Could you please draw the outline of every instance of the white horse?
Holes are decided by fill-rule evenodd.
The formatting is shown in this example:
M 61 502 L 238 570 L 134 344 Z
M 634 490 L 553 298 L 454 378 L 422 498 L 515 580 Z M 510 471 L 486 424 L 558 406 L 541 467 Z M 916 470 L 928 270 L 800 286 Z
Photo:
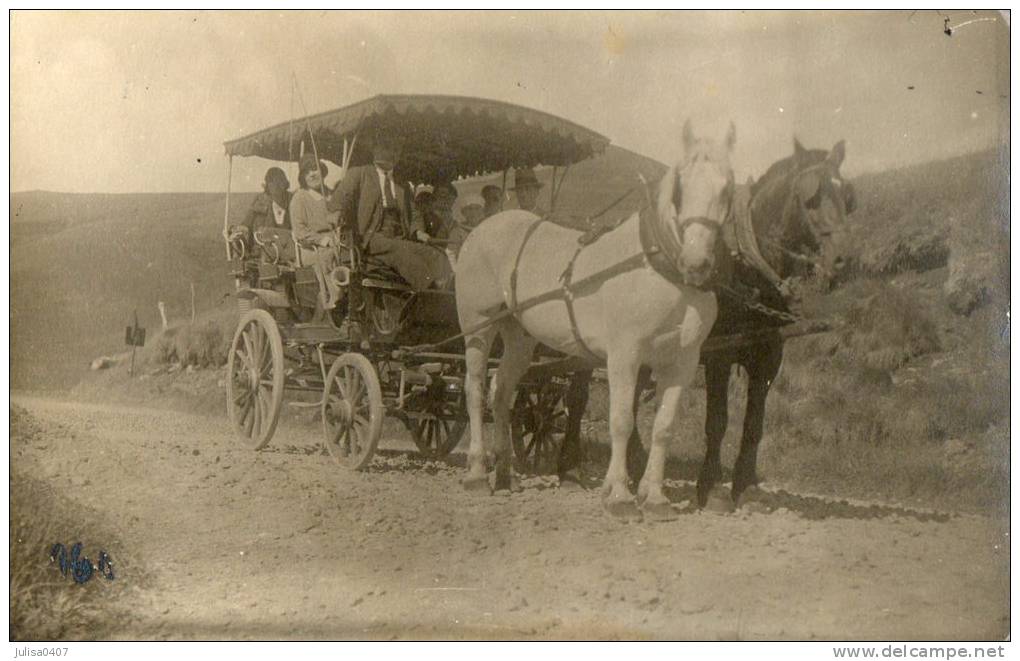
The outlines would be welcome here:
M 457 306 L 461 327 L 466 330 L 466 393 L 471 435 L 465 486 L 470 491 L 489 492 L 483 441 L 483 409 L 488 357 L 496 333 L 502 336 L 504 351 L 490 396 L 494 420 L 496 489 L 509 487 L 511 476 L 510 411 L 516 386 L 528 368 L 537 341 L 561 351 L 607 363 L 610 397 L 611 459 L 603 486 L 603 504 L 613 516 L 635 520 L 643 514 L 656 519 L 676 518 L 661 488 L 668 441 L 674 432 L 681 392 L 693 381 L 701 347 L 717 317 L 716 297 L 702 288 L 713 271 L 716 235 L 728 213 L 733 191 L 733 174 L 728 160 L 736 140 L 732 123 L 722 144 L 694 137 L 689 121 L 684 125 L 682 159 L 669 168 L 659 187 L 655 211 L 634 215 L 587 247 L 578 246 L 580 233 L 542 220 L 527 211 L 509 210 L 485 220 L 465 241 L 456 266 Z M 635 423 L 633 401 L 640 366 L 650 367 L 657 385 L 657 408 L 648 463 L 638 488 L 639 508 L 628 488 L 625 449 Z

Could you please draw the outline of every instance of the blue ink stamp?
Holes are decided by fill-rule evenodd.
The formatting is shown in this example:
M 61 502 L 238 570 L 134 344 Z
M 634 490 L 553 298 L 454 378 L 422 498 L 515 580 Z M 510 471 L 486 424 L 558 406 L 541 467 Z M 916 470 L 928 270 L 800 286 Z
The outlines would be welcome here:
M 95 572 L 109 580 L 114 580 L 113 563 L 108 554 L 101 550 L 98 558 L 98 562 L 95 566 L 88 557 L 82 555 L 83 543 L 77 542 L 72 546 L 69 555 L 65 546 L 61 543 L 54 544 L 50 551 L 51 562 L 56 562 L 62 574 L 66 577 L 69 572 L 76 583 L 83 584 L 89 581 Z

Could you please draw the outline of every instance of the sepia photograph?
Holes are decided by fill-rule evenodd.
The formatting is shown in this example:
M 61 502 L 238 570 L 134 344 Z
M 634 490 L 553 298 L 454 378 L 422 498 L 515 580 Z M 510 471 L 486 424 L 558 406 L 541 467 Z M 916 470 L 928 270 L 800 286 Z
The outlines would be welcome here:
M 145 641 L 640 641 L 824 643 L 815 657 L 1004 657 L 1010 641 L 1010 10 L 269 10 L 13 10 L 9 11 L 9 651 L 17 656 L 74 656 L 63 643 Z

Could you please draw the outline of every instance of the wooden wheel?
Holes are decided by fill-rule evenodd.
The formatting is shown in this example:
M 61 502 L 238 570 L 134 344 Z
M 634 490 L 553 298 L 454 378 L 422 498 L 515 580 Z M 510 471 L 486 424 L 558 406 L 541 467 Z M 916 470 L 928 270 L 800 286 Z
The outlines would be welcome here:
M 467 421 L 457 418 L 455 407 L 443 399 L 441 391 L 437 396 L 429 396 L 422 404 L 422 408 L 417 410 L 416 402 L 411 402 L 409 406 L 412 410 L 402 418 L 421 454 L 428 459 L 441 459 L 447 456 L 459 443 L 467 426 Z
M 364 355 L 353 353 L 348 353 L 340 356 L 333 364 L 326 378 L 322 407 L 322 413 L 325 445 L 337 464 L 356 470 L 363 469 L 370 462 L 380 438 L 384 413 L 380 383 L 375 367 Z
M 282 340 L 277 324 L 269 312 L 261 309 L 249 310 L 242 316 L 233 340 L 228 358 L 226 386 L 228 414 L 240 439 L 251 448 L 260 449 L 266 446 L 272 437 L 277 425 L 282 404 L 284 387 L 284 362 Z
M 563 400 L 565 386 L 555 380 L 549 380 L 540 384 L 520 387 L 511 414 L 511 437 L 514 453 L 521 471 L 540 474 L 555 473 L 560 449 L 567 430 L 568 414 Z

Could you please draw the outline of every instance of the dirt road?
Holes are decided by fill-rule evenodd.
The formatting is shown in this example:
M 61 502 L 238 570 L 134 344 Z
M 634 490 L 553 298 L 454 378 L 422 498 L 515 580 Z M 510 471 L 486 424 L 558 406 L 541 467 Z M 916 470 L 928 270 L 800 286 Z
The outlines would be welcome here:
M 481 498 L 463 493 L 459 481 L 463 468 L 420 460 L 397 427 L 386 433 L 382 454 L 367 473 L 346 473 L 319 452 L 315 430 L 285 424 L 267 450 L 257 453 L 240 447 L 225 420 L 150 409 L 92 405 L 15 396 L 13 402 L 37 419 L 44 433 L 12 442 L 12 464 L 56 486 L 69 497 L 92 503 L 106 514 L 142 567 L 122 568 L 116 580 L 148 582 L 136 594 L 139 620 L 122 631 L 125 638 L 218 639 L 492 639 L 624 638 L 629 639 L 998 639 L 1008 635 L 1008 542 L 1006 522 L 971 516 L 933 517 L 918 511 L 775 493 L 773 513 L 722 515 L 696 512 L 689 506 L 693 485 L 674 482 L 669 495 L 683 512 L 677 522 L 622 525 L 601 512 L 597 492 L 565 492 L 531 479 L 522 493 Z

